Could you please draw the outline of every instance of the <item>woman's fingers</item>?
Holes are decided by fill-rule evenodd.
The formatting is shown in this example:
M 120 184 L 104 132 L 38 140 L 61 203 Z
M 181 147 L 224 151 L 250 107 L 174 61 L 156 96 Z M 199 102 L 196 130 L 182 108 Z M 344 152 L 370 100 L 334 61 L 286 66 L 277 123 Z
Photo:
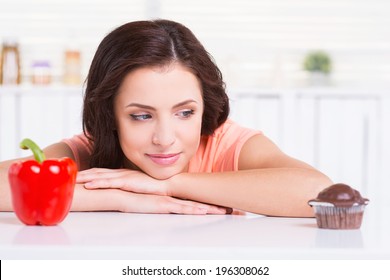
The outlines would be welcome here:
M 78 172 L 76 180 L 77 183 L 84 183 L 97 179 L 101 179 L 114 178 L 120 176 L 122 176 L 125 172 L 129 172 L 129 170 L 123 169 L 112 169 L 96 168 L 92 168 L 94 169 L 90 169 Z
M 91 181 L 84 183 L 84 187 L 88 189 L 106 189 L 111 188 L 116 189 L 143 194 L 154 194 L 163 196 L 167 194 L 162 181 L 158 181 L 143 174 L 123 174 L 117 177 L 107 178 L 95 179 Z
M 145 194 L 149 194 L 166 195 L 166 190 L 164 182 L 160 180 L 157 180 L 141 172 L 132 170 L 124 169 L 119 169 L 115 170 L 109 169 L 99 169 L 95 168 L 90 170 L 80 172 L 77 179 L 77 183 L 83 184 L 85 188 L 90 189 L 100 189 L 98 188 L 109 189 L 107 188 L 121 189 L 127 191 Z
M 122 177 L 100 178 L 96 179 L 96 178 L 91 180 L 84 183 L 84 186 L 88 189 L 107 188 L 116 188 L 131 191 L 130 187 L 129 189 L 128 187 L 128 183 L 125 179 L 125 178 L 121 176 Z
M 211 214 L 226 214 L 226 208 L 202 203 L 198 202 L 178 199 L 172 197 L 155 195 L 143 194 L 132 193 L 128 192 L 123 192 L 121 196 L 120 211 L 125 212 L 139 213 L 174 214 L 200 215 Z
M 133 193 L 133 197 L 138 202 L 125 205 L 125 212 L 163 213 L 190 214 L 194 215 L 211 214 L 231 214 L 231 209 L 224 207 L 217 206 L 189 200 L 184 200 L 168 196 L 166 190 L 167 186 L 165 185 L 163 180 L 156 180 L 145 174 L 138 171 L 123 169 L 114 169 L 95 168 L 83 171 L 78 173 L 77 184 L 83 184 L 86 189 L 119 189 L 128 192 Z
M 167 197 L 163 197 L 165 205 L 167 212 L 171 213 L 182 214 L 193 214 L 197 215 L 208 214 L 226 214 L 226 208 L 222 207 L 215 206 L 192 201 L 176 199 L 177 198 Z

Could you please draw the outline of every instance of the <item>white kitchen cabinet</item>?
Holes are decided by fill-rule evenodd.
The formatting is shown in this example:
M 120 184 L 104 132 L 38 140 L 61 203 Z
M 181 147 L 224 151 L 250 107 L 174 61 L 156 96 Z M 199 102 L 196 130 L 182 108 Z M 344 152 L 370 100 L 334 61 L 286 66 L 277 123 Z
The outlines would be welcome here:
M 297 97 L 297 125 L 298 129 L 297 138 L 298 156 L 330 176 L 334 182 L 344 182 L 358 189 L 364 194 L 372 197 L 375 193 L 370 193 L 380 186 L 381 148 L 380 140 L 381 134 L 380 126 L 382 121 L 381 114 L 380 97 L 373 95 L 359 95 L 347 94 L 331 95 L 322 94 L 313 96 L 305 95 Z
M 283 131 L 283 109 L 280 95 L 275 93 L 269 92 L 271 93 L 265 93 L 261 95 L 248 94 L 242 93 L 231 98 L 231 113 L 230 118 L 250 128 L 259 129 L 269 137 L 279 144 L 281 143 Z
M 335 182 L 344 182 L 361 191 L 363 195 L 367 196 L 374 200 L 381 199 L 384 193 L 388 196 L 390 192 L 384 185 L 386 170 L 390 169 L 389 150 L 386 140 L 390 138 L 388 130 L 390 117 L 389 106 L 383 105 L 389 102 L 390 93 L 385 92 L 354 90 L 314 89 L 267 92 L 236 92 L 232 98 L 232 118 L 243 125 L 261 130 L 284 150 L 288 154 L 311 164 L 329 176 Z
M 43 148 L 62 139 L 81 132 L 81 117 L 82 91 L 80 88 L 44 87 L 29 87 L 25 88 L 13 87 L 4 87 L 0 89 L 0 120 L 1 124 L 0 131 L 0 160 L 30 155 L 31 151 L 24 151 L 19 148 L 20 141 L 24 138 L 30 138 Z
M 16 138 L 17 117 L 16 106 L 16 92 L 12 91 L 7 91 L 7 94 L 4 90 L 0 92 L 0 160 L 2 160 L 15 157 L 18 145 L 18 141 Z

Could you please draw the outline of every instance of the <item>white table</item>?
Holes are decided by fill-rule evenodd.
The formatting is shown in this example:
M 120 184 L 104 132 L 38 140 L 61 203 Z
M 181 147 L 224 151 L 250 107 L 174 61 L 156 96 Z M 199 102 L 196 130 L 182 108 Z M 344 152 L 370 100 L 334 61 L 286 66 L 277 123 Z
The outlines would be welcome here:
M 295 259 L 390 259 L 390 218 L 383 211 L 377 211 L 369 205 L 366 210 L 362 226 L 359 230 L 326 230 L 317 228 L 315 218 L 281 218 L 252 215 L 241 216 L 221 215 L 196 216 L 151 214 L 132 214 L 109 212 L 70 213 L 60 225 L 51 227 L 22 225 L 13 213 L 0 213 L 0 259 L 146 259 Z

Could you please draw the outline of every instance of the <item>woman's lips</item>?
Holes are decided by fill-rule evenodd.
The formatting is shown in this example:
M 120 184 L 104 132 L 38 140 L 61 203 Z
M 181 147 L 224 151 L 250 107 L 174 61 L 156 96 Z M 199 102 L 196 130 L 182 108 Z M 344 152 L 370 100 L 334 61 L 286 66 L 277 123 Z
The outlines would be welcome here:
M 176 153 L 174 154 L 146 154 L 153 162 L 159 165 L 171 165 L 175 163 L 179 158 L 180 157 L 180 153 Z

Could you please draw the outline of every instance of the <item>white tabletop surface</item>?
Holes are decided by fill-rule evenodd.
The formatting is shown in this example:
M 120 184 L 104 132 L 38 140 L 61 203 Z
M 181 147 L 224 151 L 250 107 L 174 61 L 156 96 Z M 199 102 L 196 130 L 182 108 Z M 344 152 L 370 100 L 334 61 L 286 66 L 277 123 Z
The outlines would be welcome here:
M 14 213 L 6 212 L 0 213 L 0 259 L 179 259 L 183 260 L 188 259 L 390 259 L 390 220 L 384 211 L 377 211 L 369 205 L 366 209 L 362 226 L 357 230 L 332 230 L 318 229 L 314 218 L 287 218 L 265 217 L 251 214 L 246 216 L 220 215 L 195 216 L 151 214 L 133 214 L 109 212 L 71 213 L 59 226 L 24 226 L 16 217 Z

